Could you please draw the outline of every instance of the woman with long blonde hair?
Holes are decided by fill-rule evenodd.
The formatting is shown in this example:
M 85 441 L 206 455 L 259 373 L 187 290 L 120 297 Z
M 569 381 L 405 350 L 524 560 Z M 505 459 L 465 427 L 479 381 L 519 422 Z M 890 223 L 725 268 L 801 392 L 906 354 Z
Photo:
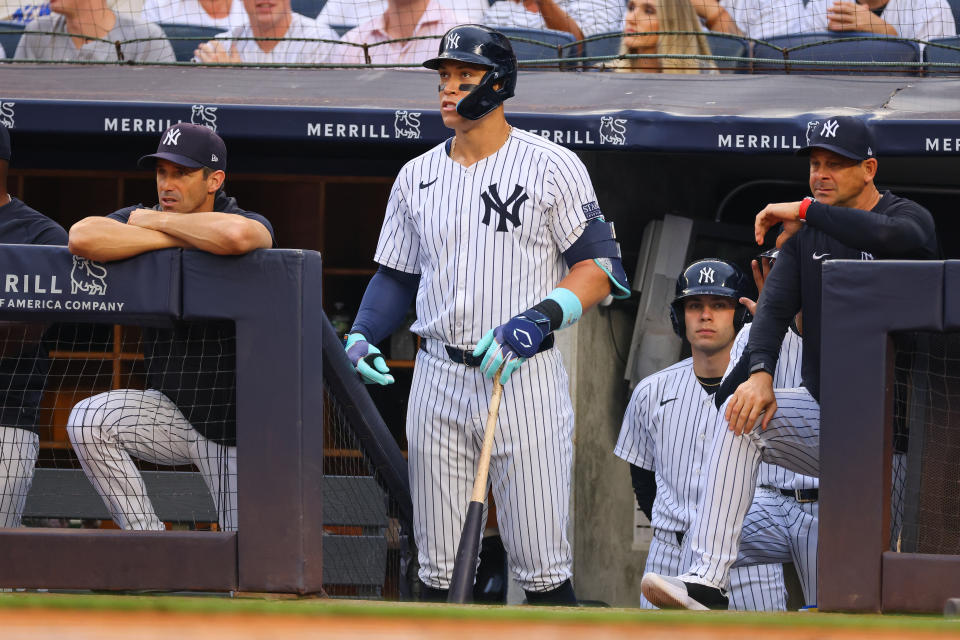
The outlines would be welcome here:
M 703 33 L 697 14 L 689 0 L 629 0 L 624 21 L 624 34 L 618 54 L 658 54 L 662 56 L 670 54 L 711 55 L 711 50 Z M 693 74 L 715 72 L 716 66 L 709 60 L 659 57 L 655 58 L 629 59 L 619 60 L 612 64 L 615 71 L 625 72 L 629 71 L 659 73 L 680 73 Z M 683 34 L 658 34 L 657 32 L 674 32 L 691 32 Z

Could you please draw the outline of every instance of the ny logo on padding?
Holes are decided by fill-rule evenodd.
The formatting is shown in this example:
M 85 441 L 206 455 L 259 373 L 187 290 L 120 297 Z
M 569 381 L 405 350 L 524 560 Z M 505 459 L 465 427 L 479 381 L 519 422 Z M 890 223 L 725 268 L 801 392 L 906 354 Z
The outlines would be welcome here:
M 861 251 L 861 260 L 875 260 L 875 257 L 870 253 L 865 251 Z
M 500 216 L 496 232 L 507 232 L 507 221 L 511 222 L 515 228 L 521 226 L 519 211 L 520 207 L 529 197 L 520 185 L 516 185 L 512 194 L 504 203 L 500 197 L 496 184 L 492 184 L 481 196 L 485 206 L 485 211 L 481 222 L 489 227 L 491 210 L 495 211 Z
M 824 137 L 828 137 L 835 138 L 839 124 L 837 120 L 830 120 L 825 122 L 821 131 L 821 135 Z
M 177 129 L 172 129 L 167 132 L 163 142 L 164 145 L 178 145 L 178 141 L 181 134 L 181 130 Z
M 715 274 L 715 270 L 709 267 L 705 267 L 700 270 L 698 284 L 710 283 L 714 283 Z
M 456 33 L 452 33 L 446 36 L 447 44 L 447 48 L 457 49 L 459 46 L 460 34 Z

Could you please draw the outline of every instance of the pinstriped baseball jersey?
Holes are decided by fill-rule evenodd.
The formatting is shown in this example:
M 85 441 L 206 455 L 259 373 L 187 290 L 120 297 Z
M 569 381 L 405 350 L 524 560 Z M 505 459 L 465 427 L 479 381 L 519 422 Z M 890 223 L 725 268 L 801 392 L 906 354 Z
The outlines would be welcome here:
M 699 478 L 709 452 L 710 435 L 717 420 L 717 413 L 712 396 L 706 393 L 694 374 L 692 357 L 644 378 L 635 388 L 628 406 L 614 454 L 628 462 L 642 468 L 655 471 L 657 491 L 651 516 L 651 527 L 674 532 L 687 532 L 699 500 L 701 482 Z
M 683 569 L 682 550 L 675 533 L 686 534 L 694 519 L 703 486 L 713 430 L 719 417 L 712 396 L 705 391 L 694 373 L 691 357 L 643 379 L 636 387 L 627 408 L 615 452 L 617 456 L 632 464 L 655 472 L 657 491 L 651 516 L 654 535 L 644 571 L 674 575 Z M 734 569 L 730 576 L 730 605 L 733 610 L 785 610 L 785 602 L 782 569 L 778 563 Z M 641 608 L 653 608 L 645 598 L 641 598 Z
M 776 390 L 801 387 L 802 337 L 789 328 L 784 337 L 775 372 L 773 385 Z M 757 484 L 761 486 L 768 486 L 785 489 L 809 489 L 818 488 L 819 484 L 818 478 L 798 474 L 782 467 L 763 462 L 760 466 Z M 727 370 L 728 374 L 741 356 L 747 345 L 752 324 L 747 324 L 739 331 L 731 349 L 731 359 Z
M 466 168 L 448 157 L 449 140 L 409 162 L 401 170 L 392 189 L 375 256 L 377 263 L 408 273 L 417 273 L 421 276 L 416 305 L 417 318 L 411 330 L 421 336 L 463 348 L 475 346 L 485 332 L 544 299 L 566 273 L 566 267 L 561 254 L 579 238 L 588 220 L 601 216 L 595 193 L 584 165 L 572 152 L 539 136 L 514 128 L 499 151 Z

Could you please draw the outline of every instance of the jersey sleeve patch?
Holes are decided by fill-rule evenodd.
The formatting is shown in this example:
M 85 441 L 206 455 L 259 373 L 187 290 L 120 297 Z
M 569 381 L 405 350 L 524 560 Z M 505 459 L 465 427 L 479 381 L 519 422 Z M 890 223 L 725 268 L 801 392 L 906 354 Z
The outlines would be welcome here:
M 595 218 L 602 217 L 602 213 L 600 207 L 596 201 L 592 201 L 582 205 L 582 209 L 586 220 L 590 220 Z

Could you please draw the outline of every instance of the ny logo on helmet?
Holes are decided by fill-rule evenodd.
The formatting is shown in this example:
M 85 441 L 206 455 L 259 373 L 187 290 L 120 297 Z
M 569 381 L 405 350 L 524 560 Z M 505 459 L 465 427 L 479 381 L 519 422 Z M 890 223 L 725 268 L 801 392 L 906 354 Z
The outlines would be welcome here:
M 175 146 L 178 145 L 178 141 L 182 131 L 177 128 L 168 131 L 163 141 L 163 145 L 171 145 Z
M 451 33 L 446 36 L 447 46 L 448 48 L 457 49 L 459 46 L 460 34 L 456 33 Z
M 506 233 L 508 220 L 515 228 L 521 226 L 519 211 L 520 207 L 529 197 L 522 186 L 516 185 L 512 194 L 505 202 L 501 200 L 496 184 L 491 184 L 486 191 L 480 195 L 486 208 L 481 222 L 490 227 L 491 211 L 495 211 L 500 216 L 496 231 Z
M 700 284 L 708 283 L 713 284 L 715 281 L 715 270 L 710 267 L 702 267 L 699 273 L 699 277 L 698 282 Z

